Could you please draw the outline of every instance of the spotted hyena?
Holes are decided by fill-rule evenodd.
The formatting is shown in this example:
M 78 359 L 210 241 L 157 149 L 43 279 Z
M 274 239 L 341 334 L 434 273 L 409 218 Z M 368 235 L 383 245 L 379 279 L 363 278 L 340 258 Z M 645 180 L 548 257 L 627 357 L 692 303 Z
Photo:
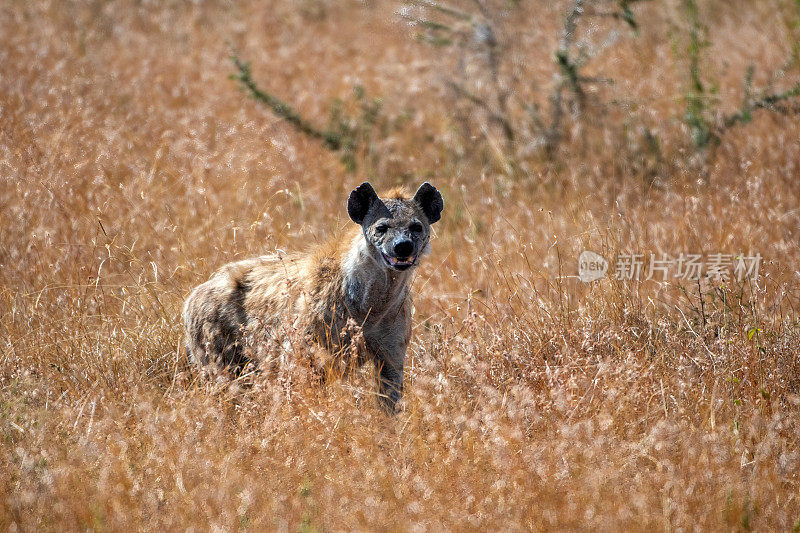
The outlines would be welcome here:
M 404 359 L 411 335 L 411 305 L 410 288 L 415 269 L 430 249 L 431 224 L 439 220 L 443 209 L 443 199 L 437 189 L 428 183 L 421 185 L 413 197 L 396 188 L 381 199 L 366 181 L 351 192 L 346 211 L 357 226 L 342 237 L 332 239 L 308 252 L 288 255 L 273 254 L 229 264 L 220 269 L 210 280 L 196 287 L 186 301 L 183 310 L 187 347 L 191 359 L 200 366 L 214 364 L 241 371 L 248 363 L 259 364 L 259 346 L 280 344 L 280 337 L 289 330 L 301 332 L 311 342 L 307 353 L 313 354 L 314 366 L 326 375 L 336 365 L 357 366 L 369 360 L 376 365 L 380 402 L 392 412 L 402 393 Z

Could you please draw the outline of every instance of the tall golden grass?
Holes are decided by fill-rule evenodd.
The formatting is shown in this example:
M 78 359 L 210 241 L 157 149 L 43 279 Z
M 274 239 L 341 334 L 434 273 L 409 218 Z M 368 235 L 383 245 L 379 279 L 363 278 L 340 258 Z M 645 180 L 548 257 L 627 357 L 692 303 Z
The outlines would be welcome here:
M 310 0 L 270 2 L 9 1 L 0 7 L 0 526 L 5 530 L 609 530 L 796 530 L 800 527 L 800 368 L 799 357 L 800 123 L 796 117 L 757 111 L 753 122 L 728 130 L 712 157 L 697 161 L 683 123 L 685 71 L 675 45 L 682 9 L 676 0 L 638 6 L 639 36 L 626 35 L 593 59 L 591 68 L 617 82 L 598 89 L 603 100 L 625 100 L 583 129 L 576 121 L 555 158 L 519 149 L 513 175 L 468 105 L 455 99 L 444 82 L 457 64 L 454 53 L 418 42 L 396 13 L 399 3 Z M 259 376 L 247 382 L 200 380 L 183 358 L 179 309 L 187 292 L 225 262 L 275 249 L 303 249 L 349 223 L 344 209 L 346 194 L 368 176 L 379 188 L 430 180 L 445 194 L 445 218 L 435 226 L 434 252 L 417 275 L 414 336 L 406 372 L 405 411 L 389 419 L 377 408 L 370 372 L 322 388 Z M 719 84 L 720 109 L 736 110 L 747 65 L 758 64 L 755 82 L 764 85 L 796 41 L 784 21 L 790 2 L 702 2 L 711 44 L 706 67 Z M 403 118 L 401 125 L 373 143 L 360 174 L 349 174 L 334 155 L 237 91 L 228 57 L 232 46 L 252 62 L 254 79 L 323 125 L 332 97 L 348 98 L 356 84 L 383 100 L 386 116 Z M 761 277 L 751 281 L 601 281 L 586 285 L 577 279 L 577 256 L 587 248 L 611 258 L 620 253 L 761 253 Z M 522 2 L 504 13 L 505 40 L 520 79 L 548 80 L 567 3 Z M 664 159 L 654 176 L 647 176 L 634 148 L 605 123 L 621 124 L 628 114 L 658 134 Z M 519 101 L 534 101 L 547 93 L 520 82 Z

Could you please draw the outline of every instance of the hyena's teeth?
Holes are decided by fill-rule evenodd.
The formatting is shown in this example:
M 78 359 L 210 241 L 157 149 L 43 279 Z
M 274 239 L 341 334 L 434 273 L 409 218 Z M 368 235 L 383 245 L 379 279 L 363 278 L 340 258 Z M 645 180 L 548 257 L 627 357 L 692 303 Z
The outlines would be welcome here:
M 384 257 L 388 264 L 392 266 L 409 266 L 413 264 L 417 256 L 412 256 L 403 259 L 391 256 L 384 254 Z

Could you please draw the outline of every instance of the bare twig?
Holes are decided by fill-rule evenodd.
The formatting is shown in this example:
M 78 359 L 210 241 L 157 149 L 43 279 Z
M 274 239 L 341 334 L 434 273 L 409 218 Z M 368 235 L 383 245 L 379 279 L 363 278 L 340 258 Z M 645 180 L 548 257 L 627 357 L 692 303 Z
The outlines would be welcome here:
M 442 13 L 456 18 L 461 20 L 468 21 L 472 21 L 472 16 L 465 12 L 442 3 L 429 0 L 407 0 L 412 4 L 433 9 Z
M 484 109 L 488 112 L 490 119 L 500 125 L 507 139 L 513 140 L 514 136 L 514 131 L 511 124 L 505 115 L 494 110 L 491 105 L 484 100 L 476 96 L 460 85 L 452 81 L 448 81 L 447 84 L 456 94 L 463 98 Z

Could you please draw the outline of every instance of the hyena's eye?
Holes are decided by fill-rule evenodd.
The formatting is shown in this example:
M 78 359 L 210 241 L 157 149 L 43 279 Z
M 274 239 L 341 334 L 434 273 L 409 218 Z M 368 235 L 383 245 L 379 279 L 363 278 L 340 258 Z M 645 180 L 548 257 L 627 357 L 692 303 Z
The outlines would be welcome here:
M 414 223 L 413 223 L 409 226 L 409 230 L 414 233 L 419 233 L 423 231 L 423 228 L 421 224 L 417 222 Z
M 388 229 L 388 225 L 384 224 L 381 224 L 375 227 L 376 232 L 380 234 L 385 234 Z

